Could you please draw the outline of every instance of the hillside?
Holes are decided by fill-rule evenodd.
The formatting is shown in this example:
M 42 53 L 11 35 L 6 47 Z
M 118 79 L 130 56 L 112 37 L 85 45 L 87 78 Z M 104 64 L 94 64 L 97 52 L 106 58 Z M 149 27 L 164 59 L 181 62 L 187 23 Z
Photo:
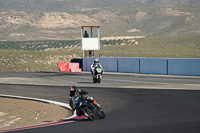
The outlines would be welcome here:
M 34 11 L 47 12 L 45 11 L 62 12 L 76 11 L 85 10 L 96 9 L 115 8 L 123 8 L 129 6 L 166 6 L 183 5 L 194 6 L 198 6 L 200 5 L 200 1 L 198 0 L 122 0 L 74 0 L 0 0 L 0 9 L 10 10 L 25 11 Z
M 94 9 L 89 10 L 70 13 L 66 12 L 32 12 L 24 11 L 4 10 L 0 10 L 0 40 L 4 41 L 8 40 L 12 41 L 35 40 L 72 40 L 80 38 L 80 29 L 79 25 L 86 25 L 90 24 L 101 25 L 101 37 L 110 36 L 135 36 L 139 35 L 146 36 L 168 35 L 172 36 L 179 35 L 195 35 L 200 33 L 200 8 L 197 6 L 188 6 L 158 7 L 134 6 L 131 6 L 124 8 Z
M 0 71 L 58 71 L 56 67 L 56 62 L 70 62 L 72 58 L 81 58 L 82 54 L 80 36 L 80 25 L 100 25 L 101 41 L 101 50 L 95 52 L 95 58 L 101 53 L 105 57 L 141 57 L 176 58 L 200 58 L 200 36 L 199 38 L 200 32 L 200 0 L 122 0 L 124 1 L 118 0 L 0 0 Z M 118 45 L 122 43 L 126 43 L 126 46 Z M 129 37 L 132 39 L 125 39 Z M 131 37 L 136 36 L 134 39 Z

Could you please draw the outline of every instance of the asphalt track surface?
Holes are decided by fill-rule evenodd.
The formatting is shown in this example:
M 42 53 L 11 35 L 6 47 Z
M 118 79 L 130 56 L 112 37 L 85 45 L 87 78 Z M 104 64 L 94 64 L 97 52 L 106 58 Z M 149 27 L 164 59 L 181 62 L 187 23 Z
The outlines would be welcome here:
M 61 102 L 68 102 L 68 96 L 69 94 L 68 90 L 70 85 L 75 85 L 79 88 L 89 92 L 90 95 L 94 97 L 96 101 L 102 105 L 102 107 L 106 113 L 106 118 L 102 120 L 90 121 L 84 120 L 73 120 L 75 122 L 51 126 L 15 131 L 11 132 L 18 133 L 53 133 L 57 132 L 62 133 L 105 133 L 109 132 L 118 133 L 190 133 L 200 133 L 200 77 L 169 76 L 151 75 L 127 74 L 104 74 L 102 84 L 96 84 L 92 83 L 91 75 L 88 73 L 77 74 L 55 73 L 8 73 L 0 73 L 0 94 L 14 95 L 21 96 L 38 98 L 58 101 Z

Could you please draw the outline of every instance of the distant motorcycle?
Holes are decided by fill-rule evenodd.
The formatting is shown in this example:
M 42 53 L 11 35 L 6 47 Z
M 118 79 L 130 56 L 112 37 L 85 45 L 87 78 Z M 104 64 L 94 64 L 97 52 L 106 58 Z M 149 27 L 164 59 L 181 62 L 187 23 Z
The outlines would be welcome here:
M 99 66 L 97 66 L 96 68 L 95 66 L 93 78 L 93 82 L 96 83 L 96 82 L 99 83 L 101 82 L 102 78 L 103 69 Z
M 82 98 L 78 96 L 77 97 L 75 96 L 72 97 L 73 105 L 76 111 L 78 111 L 79 116 L 83 115 L 87 117 L 88 119 L 92 121 L 96 119 L 103 119 L 105 118 L 105 114 L 101 107 L 95 107 L 92 102 L 84 98 Z

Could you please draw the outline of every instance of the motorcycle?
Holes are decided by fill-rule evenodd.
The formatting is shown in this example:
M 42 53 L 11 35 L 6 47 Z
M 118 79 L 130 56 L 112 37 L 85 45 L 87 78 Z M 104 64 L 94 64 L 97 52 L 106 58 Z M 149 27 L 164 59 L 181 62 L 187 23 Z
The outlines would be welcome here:
M 103 69 L 99 66 L 97 66 L 96 68 L 95 66 L 93 78 L 93 82 L 96 83 L 96 82 L 99 83 L 101 82 L 102 78 Z
M 93 103 L 89 100 L 85 98 L 82 98 L 78 96 L 74 96 L 72 97 L 73 105 L 77 113 L 77 116 L 79 116 L 83 115 L 87 117 L 88 119 L 92 121 L 96 119 L 103 119 L 105 118 L 105 114 L 101 107 L 97 107 L 93 105 Z

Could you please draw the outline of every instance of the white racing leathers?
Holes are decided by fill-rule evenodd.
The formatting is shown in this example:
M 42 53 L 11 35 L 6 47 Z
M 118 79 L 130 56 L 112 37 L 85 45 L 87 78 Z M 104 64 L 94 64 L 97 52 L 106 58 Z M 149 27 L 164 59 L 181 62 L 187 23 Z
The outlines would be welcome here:
M 96 63 L 92 62 L 91 67 L 91 71 L 93 78 L 95 75 L 95 71 L 94 71 L 97 66 L 98 68 L 98 66 L 102 68 L 103 71 L 103 68 L 100 63 Z

